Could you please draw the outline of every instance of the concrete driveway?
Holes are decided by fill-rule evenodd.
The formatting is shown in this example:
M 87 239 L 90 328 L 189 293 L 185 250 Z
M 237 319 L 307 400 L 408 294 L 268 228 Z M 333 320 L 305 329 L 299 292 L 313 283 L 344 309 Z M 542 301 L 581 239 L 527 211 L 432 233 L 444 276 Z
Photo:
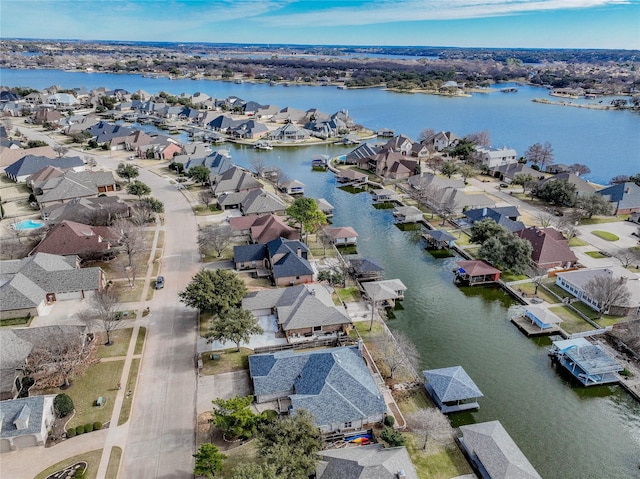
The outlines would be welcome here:
M 237 395 L 242 397 L 253 394 L 253 390 L 248 370 L 244 370 L 216 375 L 206 376 L 199 376 L 197 384 L 198 389 L 197 400 L 197 415 L 212 410 L 212 405 L 211 401 L 217 398 L 229 399 Z

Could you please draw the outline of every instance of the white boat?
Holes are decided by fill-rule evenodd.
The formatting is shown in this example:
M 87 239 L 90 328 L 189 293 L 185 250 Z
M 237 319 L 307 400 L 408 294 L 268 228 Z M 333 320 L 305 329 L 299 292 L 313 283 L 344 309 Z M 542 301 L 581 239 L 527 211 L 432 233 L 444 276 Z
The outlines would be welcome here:
M 272 150 L 273 148 L 271 142 L 264 140 L 262 140 L 255 143 L 254 148 L 257 149 L 268 150 Z

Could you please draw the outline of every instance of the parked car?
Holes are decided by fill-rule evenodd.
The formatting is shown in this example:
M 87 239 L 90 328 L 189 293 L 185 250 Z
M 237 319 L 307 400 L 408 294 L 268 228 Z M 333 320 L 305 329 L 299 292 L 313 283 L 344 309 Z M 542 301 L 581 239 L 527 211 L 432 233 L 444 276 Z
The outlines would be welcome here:
M 165 281 L 163 276 L 159 276 L 156 278 L 155 285 L 155 289 L 161 289 L 164 287 Z

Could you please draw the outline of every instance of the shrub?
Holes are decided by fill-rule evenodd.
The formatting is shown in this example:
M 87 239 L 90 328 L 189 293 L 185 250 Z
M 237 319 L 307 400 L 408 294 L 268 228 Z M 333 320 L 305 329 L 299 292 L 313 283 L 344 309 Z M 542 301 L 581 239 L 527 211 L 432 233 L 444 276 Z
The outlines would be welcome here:
M 83 425 L 81 425 L 76 427 L 76 435 L 80 435 L 85 433 L 85 430 Z
M 75 428 L 72 428 L 67 431 L 66 432 L 66 436 L 69 438 L 71 438 L 75 436 L 76 435 L 76 431 Z
M 104 425 L 100 422 L 98 421 L 93 423 L 93 430 L 101 430 L 103 426 Z
M 381 434 L 381 438 L 386 442 L 392 447 L 403 446 L 405 443 L 404 438 L 400 432 L 396 431 L 389 427 L 385 427 Z
M 84 425 L 85 432 L 92 432 L 94 428 L 93 423 L 89 423 Z
M 384 425 L 389 427 L 393 427 L 395 423 L 395 419 L 394 416 L 388 415 L 384 417 Z
M 54 409 L 58 416 L 59 417 L 65 417 L 69 414 L 74 410 L 74 404 L 72 398 L 66 394 L 62 393 L 57 395 L 54 399 Z

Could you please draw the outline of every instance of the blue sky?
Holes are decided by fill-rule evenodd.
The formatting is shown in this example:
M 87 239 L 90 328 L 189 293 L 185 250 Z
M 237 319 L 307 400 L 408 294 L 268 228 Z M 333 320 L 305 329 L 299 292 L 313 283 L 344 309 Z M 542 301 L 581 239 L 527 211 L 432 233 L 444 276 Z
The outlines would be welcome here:
M 589 48 L 640 49 L 640 0 L 166 0 L 0 0 L 0 35 L 4 38 L 28 38 L 196 42 L 325 44 L 330 45 L 400 45 L 486 47 Z

